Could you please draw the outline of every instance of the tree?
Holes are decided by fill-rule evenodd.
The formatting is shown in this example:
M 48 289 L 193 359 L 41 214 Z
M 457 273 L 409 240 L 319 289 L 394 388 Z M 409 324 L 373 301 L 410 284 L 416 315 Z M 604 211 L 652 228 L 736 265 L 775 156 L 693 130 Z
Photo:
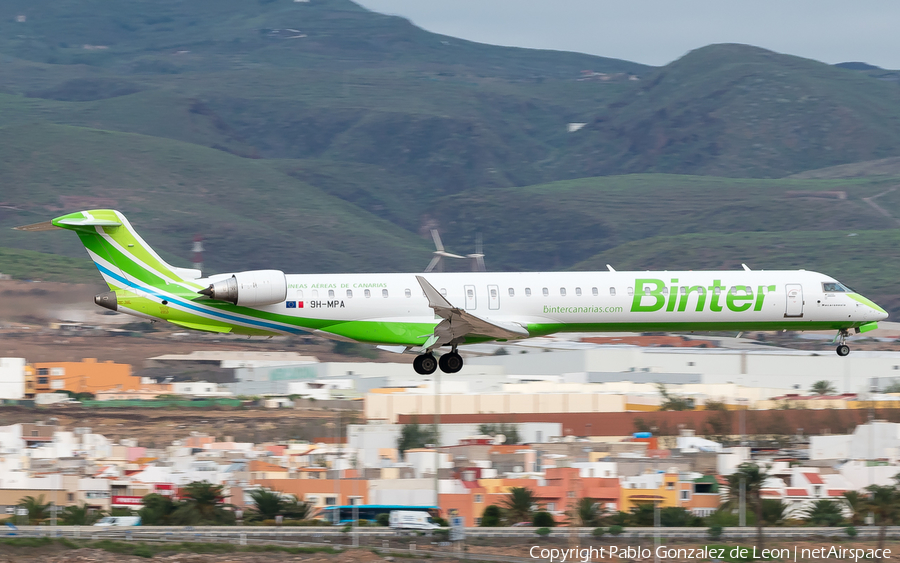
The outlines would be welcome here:
M 762 489 L 766 480 L 769 476 L 759 465 L 752 463 L 743 463 L 736 472 L 728 476 L 729 496 L 729 503 L 733 507 L 738 506 L 741 484 L 742 480 L 745 487 L 745 498 L 747 506 L 755 509 L 757 533 L 757 547 L 760 552 L 764 549 L 763 524 L 763 504 L 761 494 Z
M 871 485 L 865 489 L 868 493 L 867 508 L 875 515 L 875 522 L 881 526 L 879 534 L 878 545 L 878 549 L 883 550 L 888 526 L 896 522 L 900 513 L 900 493 L 895 487 L 887 486 Z
M 781 500 L 777 499 L 764 499 L 762 502 L 762 519 L 766 525 L 777 526 L 783 524 L 787 516 L 787 508 Z
M 189 483 L 182 490 L 182 501 L 172 514 L 173 523 L 182 525 L 205 524 L 215 524 L 230 523 L 233 519 L 233 514 L 225 510 L 225 497 L 223 493 L 224 486 L 216 485 L 203 481 Z
M 530 522 L 532 519 L 532 515 L 537 505 L 537 500 L 533 492 L 529 489 L 525 487 L 514 487 L 510 489 L 510 495 L 503 501 L 503 508 L 505 509 L 510 521 L 514 523 L 521 522 Z
M 704 406 L 705 410 L 709 413 L 705 421 L 708 435 L 714 438 L 724 439 L 724 437 L 731 434 L 732 426 L 732 413 L 728 409 L 726 404 L 720 401 L 708 400 Z
M 483 527 L 499 527 L 501 524 L 502 513 L 500 507 L 492 504 L 486 507 L 482 514 L 480 526 Z
M 693 523 L 694 517 L 691 512 L 682 507 L 670 506 L 672 507 L 665 507 L 660 509 L 660 525 L 664 527 L 688 527 Z
M 642 503 L 632 507 L 630 512 L 629 521 L 632 525 L 643 527 L 653 527 L 655 518 L 654 515 L 655 512 L 653 503 Z
M 694 403 L 692 399 L 688 399 L 681 397 L 670 395 L 665 385 L 661 383 L 657 383 L 657 389 L 662 397 L 663 401 L 659 408 L 660 411 L 679 411 L 694 410 Z
M 80 506 L 67 506 L 61 513 L 61 520 L 64 525 L 85 526 L 93 525 L 98 520 L 103 517 L 104 513 L 102 510 L 95 510 L 87 506 L 85 502 Z
M 567 514 L 569 520 L 577 526 L 584 527 L 594 527 L 599 526 L 604 510 L 594 499 L 584 497 L 580 499 L 575 505 Z
M 426 445 L 435 443 L 437 434 L 433 427 L 427 427 L 417 424 L 419 423 L 415 420 L 409 424 L 403 425 L 401 429 L 401 433 L 398 439 L 397 448 L 402 459 L 405 451 L 413 449 L 426 447 Z
M 868 511 L 868 507 L 866 503 L 866 498 L 857 491 L 847 491 L 843 493 L 843 495 L 845 501 L 852 513 L 850 519 L 851 525 L 855 526 L 863 524 L 866 515 Z
M 538 511 L 534 513 L 532 523 L 534 527 L 539 528 L 547 528 L 554 527 L 556 524 L 555 520 L 553 516 L 550 512 L 544 511 Z
M 802 513 L 802 518 L 811 524 L 817 526 L 826 526 L 831 527 L 839 525 L 844 519 L 841 506 L 836 502 L 826 499 L 821 499 L 816 501 Z
M 250 496 L 254 505 L 253 510 L 254 514 L 250 518 L 254 520 L 269 520 L 273 519 L 278 515 L 284 515 L 283 512 L 286 502 L 278 492 L 270 491 L 260 488 L 250 492 Z
M 884 393 L 900 393 L 900 380 L 895 380 L 895 381 L 885 388 Z
M 32 496 L 25 496 L 18 502 L 17 507 L 26 509 L 28 512 L 28 520 L 29 524 L 34 525 L 38 524 L 49 517 L 49 513 L 50 503 L 44 503 L 44 494 L 36 498 Z
M 177 508 L 176 504 L 171 497 L 153 493 L 147 495 L 142 498 L 143 507 L 137 511 L 143 525 L 167 525 L 171 523 L 172 515 Z
M 829 381 L 825 380 L 821 380 L 815 382 L 811 387 L 810 392 L 820 395 L 828 395 L 835 394 L 836 390 L 833 385 Z

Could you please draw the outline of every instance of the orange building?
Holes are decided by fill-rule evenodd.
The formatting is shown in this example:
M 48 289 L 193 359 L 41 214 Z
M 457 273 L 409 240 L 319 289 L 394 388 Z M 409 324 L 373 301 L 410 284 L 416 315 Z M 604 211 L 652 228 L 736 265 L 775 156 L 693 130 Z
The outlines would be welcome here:
M 34 372 L 34 393 L 45 393 L 56 392 L 65 390 L 77 393 L 92 393 L 114 389 L 140 389 L 140 377 L 131 375 L 131 366 L 127 364 L 119 364 L 108 361 L 100 363 L 94 358 L 86 358 L 79 362 L 42 362 L 33 364 Z
M 368 494 L 368 481 L 364 479 L 354 479 L 349 477 L 337 480 L 309 478 L 301 479 L 251 479 L 251 487 L 261 487 L 280 492 L 294 495 L 297 499 L 311 504 L 314 509 L 337 505 L 351 505 L 351 499 L 358 499 L 356 504 L 367 504 Z

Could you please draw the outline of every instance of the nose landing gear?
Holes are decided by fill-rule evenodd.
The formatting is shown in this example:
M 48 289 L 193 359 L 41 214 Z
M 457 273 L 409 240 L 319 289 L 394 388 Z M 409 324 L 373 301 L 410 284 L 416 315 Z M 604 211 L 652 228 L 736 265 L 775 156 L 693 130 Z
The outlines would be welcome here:
M 838 356 L 844 357 L 850 354 L 850 346 L 846 345 L 845 340 L 848 334 L 847 329 L 841 329 L 839 333 L 840 339 L 840 343 L 836 348 L 836 352 Z

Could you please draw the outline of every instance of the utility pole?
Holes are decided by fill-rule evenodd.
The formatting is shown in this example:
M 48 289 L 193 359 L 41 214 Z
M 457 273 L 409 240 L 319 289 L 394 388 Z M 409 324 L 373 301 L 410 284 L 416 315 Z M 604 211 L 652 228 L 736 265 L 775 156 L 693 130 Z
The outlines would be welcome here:
M 739 501 L 739 527 L 746 527 L 746 489 L 745 476 L 742 474 L 740 478 Z
M 658 549 L 660 545 L 660 527 L 661 523 L 659 503 L 660 499 L 654 499 L 654 562 L 659 563 Z
M 439 476 L 440 454 L 439 446 L 440 442 L 439 434 L 440 424 L 440 370 L 435 370 L 435 407 L 434 430 L 435 462 L 434 484 L 435 496 L 435 506 L 439 508 Z

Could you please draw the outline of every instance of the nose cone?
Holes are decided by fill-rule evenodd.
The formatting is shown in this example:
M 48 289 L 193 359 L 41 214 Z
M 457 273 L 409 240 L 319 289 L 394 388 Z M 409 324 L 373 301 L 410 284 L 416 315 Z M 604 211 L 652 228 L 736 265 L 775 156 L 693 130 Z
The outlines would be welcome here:
M 859 294 L 852 294 L 848 294 L 853 300 L 857 302 L 857 310 L 863 309 L 861 311 L 864 320 L 869 321 L 877 321 L 886 319 L 889 315 L 885 310 L 875 303 L 867 298 Z

